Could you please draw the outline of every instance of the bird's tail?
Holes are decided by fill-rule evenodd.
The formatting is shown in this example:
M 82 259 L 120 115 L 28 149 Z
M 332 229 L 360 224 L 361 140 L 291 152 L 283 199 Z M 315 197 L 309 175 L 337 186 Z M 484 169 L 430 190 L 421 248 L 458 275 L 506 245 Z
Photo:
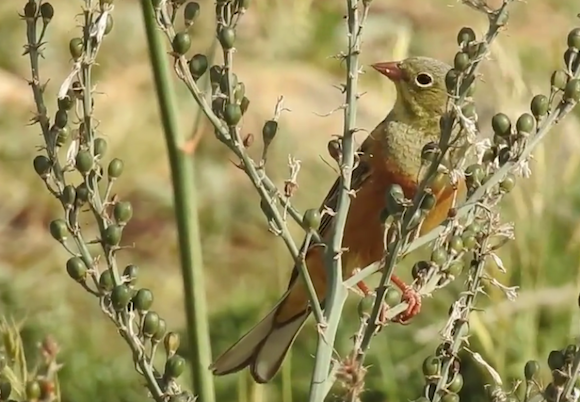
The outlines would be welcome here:
M 251 374 L 255 381 L 259 383 L 265 383 L 271 380 L 278 371 L 287 353 L 310 313 L 308 308 L 301 313 L 282 323 L 276 322 L 275 317 L 279 307 L 284 301 L 290 292 L 287 292 L 276 305 L 262 320 L 215 360 L 209 368 L 216 375 L 224 375 L 240 371 L 249 365 Z

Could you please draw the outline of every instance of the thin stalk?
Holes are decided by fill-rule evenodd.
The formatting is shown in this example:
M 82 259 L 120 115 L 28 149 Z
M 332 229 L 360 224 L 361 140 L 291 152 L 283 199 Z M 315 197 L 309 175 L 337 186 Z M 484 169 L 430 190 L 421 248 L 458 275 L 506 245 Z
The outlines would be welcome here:
M 211 350 L 204 284 L 202 254 L 197 211 L 193 160 L 181 148 L 182 139 L 179 134 L 177 119 L 175 113 L 178 108 L 171 83 L 171 74 L 166 61 L 166 52 L 158 32 L 153 8 L 150 0 L 141 0 L 142 8 L 154 77 L 171 169 L 180 253 L 180 259 L 183 278 L 188 337 L 191 341 L 190 360 L 193 366 L 192 377 L 194 391 L 200 402 L 215 402 L 214 380 L 207 369 L 211 361 Z
M 329 389 L 326 384 L 330 372 L 335 339 L 341 315 L 347 296 L 347 288 L 343 285 L 342 246 L 347 217 L 351 202 L 350 196 L 352 172 L 354 164 L 355 152 L 354 138 L 358 96 L 359 54 L 360 53 L 361 23 L 359 19 L 358 0 L 347 0 L 348 51 L 345 57 L 347 78 L 345 87 L 346 101 L 344 109 L 344 128 L 342 140 L 342 161 L 340 181 L 340 190 L 330 245 L 326 252 L 326 264 L 328 281 L 324 315 L 326 329 L 319 334 L 316 354 L 315 365 L 310 386 L 309 401 L 314 402 L 323 401 Z M 366 16 L 367 6 L 365 5 L 364 12 Z

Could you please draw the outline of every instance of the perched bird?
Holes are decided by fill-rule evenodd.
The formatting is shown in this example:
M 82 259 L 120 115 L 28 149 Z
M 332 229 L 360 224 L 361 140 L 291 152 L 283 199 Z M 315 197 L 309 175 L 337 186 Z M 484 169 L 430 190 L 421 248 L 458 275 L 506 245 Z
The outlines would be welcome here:
M 399 62 L 383 62 L 372 65 L 374 69 L 387 77 L 395 84 L 397 95 L 395 104 L 386 117 L 365 140 L 359 149 L 360 160 L 352 175 L 352 188 L 355 192 L 348 215 L 344 235 L 343 246 L 346 250 L 342 256 L 344 277 L 349 277 L 356 268 L 363 267 L 381 259 L 383 252 L 383 240 L 384 228 L 379 218 L 381 210 L 385 207 L 385 195 L 392 184 L 399 184 L 407 198 L 412 198 L 417 188 L 422 170 L 421 151 L 428 142 L 438 143 L 440 135 L 439 121 L 446 108 L 447 96 L 445 77 L 451 67 L 440 61 L 425 57 L 412 57 Z M 249 366 L 252 377 L 259 383 L 266 383 L 276 374 L 294 340 L 310 314 L 307 290 L 299 276 L 298 269 L 294 267 L 287 290 L 269 314 L 238 341 L 214 361 L 210 368 L 215 375 L 224 375 L 239 371 Z M 437 226 L 446 219 L 454 197 L 465 193 L 464 183 L 457 189 L 452 189 L 449 182 L 442 181 L 431 186 L 437 202 L 423 222 L 419 233 L 424 234 Z M 326 292 L 326 270 L 323 259 L 324 251 L 322 247 L 311 247 L 306 256 L 307 267 L 319 300 L 323 302 Z M 410 301 L 410 308 L 398 319 L 404 322 L 417 313 L 420 306 L 420 297 L 394 275 L 392 281 L 403 290 L 403 298 Z M 338 178 L 322 203 L 321 210 L 326 207 L 336 210 L 340 184 Z M 324 213 L 319 231 L 324 240 L 329 238 L 334 217 Z M 358 285 L 366 293 L 370 292 L 363 282 Z

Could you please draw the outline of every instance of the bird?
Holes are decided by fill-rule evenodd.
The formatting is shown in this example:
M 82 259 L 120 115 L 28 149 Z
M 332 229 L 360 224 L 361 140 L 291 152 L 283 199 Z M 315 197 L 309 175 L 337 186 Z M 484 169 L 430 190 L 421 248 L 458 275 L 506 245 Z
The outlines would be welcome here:
M 380 62 L 370 65 L 377 71 L 388 78 L 396 87 L 396 101 L 385 119 L 370 133 L 357 150 L 358 160 L 352 172 L 351 185 L 353 195 L 344 230 L 342 262 L 345 279 L 353 274 L 358 267 L 363 267 L 381 259 L 384 248 L 383 240 L 384 226 L 379 217 L 385 206 L 386 193 L 394 183 L 401 187 L 406 198 L 412 198 L 416 192 L 424 167 L 421 156 L 424 146 L 431 142 L 438 143 L 441 135 L 439 121 L 445 111 L 448 98 L 445 81 L 446 75 L 451 68 L 447 63 L 428 57 L 410 57 L 400 61 Z M 307 290 L 295 265 L 286 291 L 268 314 L 212 363 L 209 368 L 215 376 L 231 374 L 248 367 L 255 383 L 267 383 L 276 375 L 296 337 L 304 325 L 311 312 Z M 425 234 L 442 223 L 447 217 L 455 199 L 463 197 L 467 191 L 464 182 L 454 185 L 448 180 L 439 180 L 431 186 L 436 202 L 419 227 L 419 234 Z M 310 247 L 306 255 L 306 265 L 319 301 L 323 302 L 327 289 L 323 247 Z M 420 309 L 420 297 L 398 277 L 393 275 L 391 279 L 395 285 L 403 290 L 403 299 L 409 302 L 409 307 L 397 320 L 406 323 Z M 322 204 L 319 211 L 336 210 L 342 181 L 337 178 Z M 323 214 L 318 232 L 324 241 L 330 239 L 334 218 L 332 214 Z M 357 285 L 366 295 L 371 291 L 363 282 Z

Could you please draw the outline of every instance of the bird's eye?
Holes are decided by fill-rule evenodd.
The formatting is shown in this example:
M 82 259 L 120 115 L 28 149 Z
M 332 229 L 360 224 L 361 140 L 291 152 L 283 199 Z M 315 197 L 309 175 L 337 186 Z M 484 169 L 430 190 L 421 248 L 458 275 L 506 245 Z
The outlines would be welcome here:
M 432 76 L 427 73 L 420 73 L 416 76 L 415 80 L 418 86 L 423 87 L 428 87 L 432 85 L 433 81 L 433 80 Z

